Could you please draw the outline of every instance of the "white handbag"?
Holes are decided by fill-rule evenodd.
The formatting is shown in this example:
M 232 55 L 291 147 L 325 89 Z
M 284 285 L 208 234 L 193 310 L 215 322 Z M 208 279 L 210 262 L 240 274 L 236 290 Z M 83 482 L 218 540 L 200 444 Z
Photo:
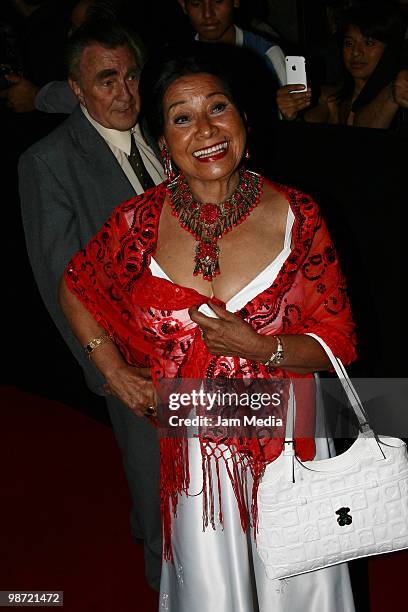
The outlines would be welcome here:
M 343 365 L 320 338 L 314 336 L 326 351 L 339 378 L 359 422 L 360 433 L 353 445 L 343 454 L 328 459 L 302 462 L 295 456 L 293 438 L 293 407 L 288 412 L 284 450 L 271 466 L 267 481 L 260 483 L 258 497 L 259 527 L 257 535 L 257 548 L 269 579 L 285 578 L 359 558 L 408 548 L 408 457 L 405 443 L 400 439 L 388 437 L 377 437 L 369 425 L 365 411 Z

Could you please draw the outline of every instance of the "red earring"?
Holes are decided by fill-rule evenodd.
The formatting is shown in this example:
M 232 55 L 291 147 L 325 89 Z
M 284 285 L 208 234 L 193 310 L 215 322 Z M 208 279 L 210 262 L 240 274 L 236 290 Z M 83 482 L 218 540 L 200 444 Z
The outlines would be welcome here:
M 168 148 L 165 144 L 161 146 L 160 151 L 161 156 L 165 173 L 168 180 L 172 180 L 175 178 L 176 174 L 173 167 L 171 158 L 170 153 Z

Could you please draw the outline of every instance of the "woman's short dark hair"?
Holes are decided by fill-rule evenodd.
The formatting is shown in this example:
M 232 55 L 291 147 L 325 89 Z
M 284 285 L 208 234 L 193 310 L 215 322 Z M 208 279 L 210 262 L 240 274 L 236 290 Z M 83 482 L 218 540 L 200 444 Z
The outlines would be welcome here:
M 357 112 L 363 107 L 369 103 L 393 80 L 400 69 L 403 51 L 405 28 L 399 9 L 395 6 L 382 0 L 371 0 L 355 6 L 345 12 L 342 16 L 340 30 L 340 39 L 342 44 L 348 27 L 352 25 L 357 26 L 365 37 L 378 40 L 386 44 L 385 50 L 374 72 L 367 81 L 352 107 L 353 112 Z M 336 97 L 338 104 L 352 97 L 354 89 L 354 78 L 345 70 L 344 82 Z
M 75 31 L 66 43 L 65 54 L 65 59 L 68 76 L 75 80 L 79 80 L 79 68 L 82 55 L 85 49 L 89 46 L 96 43 L 108 49 L 115 49 L 122 46 L 128 46 L 134 54 L 137 66 L 141 71 L 144 61 L 144 55 L 143 46 L 138 36 L 134 33 L 126 29 L 117 22 L 102 18 L 87 21 Z
M 369 0 L 371 1 L 359 4 L 351 8 L 344 12 L 340 20 L 340 30 L 344 38 L 347 28 L 351 25 L 357 26 L 365 37 L 375 39 L 387 44 L 392 44 L 396 41 L 403 41 L 405 32 L 405 26 L 399 10 L 396 6 L 389 2 L 382 0 Z
M 168 45 L 152 56 L 143 69 L 139 85 L 139 91 L 141 99 L 141 111 L 144 123 L 152 137 L 157 141 L 163 134 L 164 126 L 163 100 L 168 87 L 180 77 L 204 73 L 214 75 L 222 84 L 225 92 L 236 107 L 245 121 L 242 101 L 238 92 L 237 82 L 232 64 L 232 55 L 229 51 L 230 45 L 224 45 L 195 42 L 181 45 Z

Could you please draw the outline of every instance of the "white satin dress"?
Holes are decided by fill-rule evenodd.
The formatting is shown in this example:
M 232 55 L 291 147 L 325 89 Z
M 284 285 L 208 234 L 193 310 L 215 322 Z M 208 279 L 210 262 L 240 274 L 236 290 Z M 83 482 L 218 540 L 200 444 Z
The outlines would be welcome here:
M 202 525 L 202 488 L 203 484 L 201 454 L 198 440 L 189 438 L 189 451 L 190 486 L 188 495 L 179 495 L 177 517 L 172 520 L 172 544 L 174 563 L 163 560 L 159 604 L 159 612 L 355 612 L 347 564 L 340 565 L 283 580 L 272 580 L 268 579 L 256 549 L 251 528 L 246 534 L 242 531 L 237 503 L 225 466 L 220 462 L 220 473 L 224 527 L 217 523 L 215 531 L 210 525 L 204 532 Z M 293 213 L 289 207 L 283 251 L 268 266 L 226 304 L 227 311 L 235 312 L 271 285 L 290 252 L 291 232 L 294 220 Z M 325 458 L 334 454 L 331 441 L 320 438 L 316 440 L 316 458 Z M 171 281 L 152 257 L 150 268 L 153 275 Z M 267 481 L 274 464 L 270 464 L 266 469 L 262 482 Z M 215 494 L 215 510 L 214 517 L 218 515 L 217 498 Z

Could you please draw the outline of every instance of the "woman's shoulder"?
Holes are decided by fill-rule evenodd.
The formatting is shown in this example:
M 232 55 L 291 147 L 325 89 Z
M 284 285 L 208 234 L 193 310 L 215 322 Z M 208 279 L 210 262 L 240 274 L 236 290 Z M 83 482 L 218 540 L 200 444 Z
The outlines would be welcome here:
M 265 190 L 268 200 L 275 205 L 275 211 L 280 211 L 287 219 L 288 207 L 293 214 L 296 228 L 296 235 L 299 240 L 306 240 L 311 239 L 321 224 L 321 216 L 319 208 L 314 198 L 297 187 L 276 182 L 265 179 Z
M 318 212 L 319 208 L 317 203 L 312 196 L 295 186 L 281 183 L 265 178 L 265 184 L 282 202 L 286 200 L 292 208 L 298 209 L 302 211 L 308 210 Z

